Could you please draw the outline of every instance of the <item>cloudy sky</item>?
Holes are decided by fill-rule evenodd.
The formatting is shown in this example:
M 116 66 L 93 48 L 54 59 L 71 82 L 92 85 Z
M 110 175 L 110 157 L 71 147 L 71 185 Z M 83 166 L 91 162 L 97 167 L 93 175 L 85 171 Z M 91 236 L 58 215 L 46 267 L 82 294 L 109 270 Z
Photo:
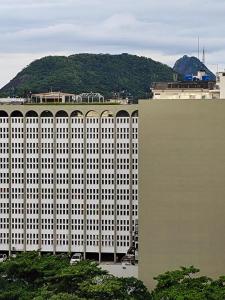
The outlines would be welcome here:
M 0 0 L 0 87 L 4 85 L 33 60 L 48 55 L 67 55 L 84 52 L 89 53 L 129 53 L 146 56 L 168 64 L 172 66 L 177 58 L 185 54 L 192 55 L 197 55 L 197 37 L 200 36 L 200 46 L 206 48 L 206 60 L 208 67 L 215 71 L 218 65 L 220 70 L 225 68 L 225 0 L 140 0 L 17 0 Z

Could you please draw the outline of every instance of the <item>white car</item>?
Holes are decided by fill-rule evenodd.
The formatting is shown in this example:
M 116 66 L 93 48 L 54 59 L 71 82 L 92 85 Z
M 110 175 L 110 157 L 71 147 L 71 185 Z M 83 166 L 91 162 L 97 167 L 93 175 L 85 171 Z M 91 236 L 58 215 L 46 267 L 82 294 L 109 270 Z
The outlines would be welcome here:
M 81 261 L 82 261 L 83 257 L 82 259 L 82 254 L 80 253 L 76 253 L 72 255 L 70 262 L 71 265 L 75 264 Z
M 6 261 L 7 257 L 7 255 L 5 254 L 0 254 L 0 262 L 2 262 Z

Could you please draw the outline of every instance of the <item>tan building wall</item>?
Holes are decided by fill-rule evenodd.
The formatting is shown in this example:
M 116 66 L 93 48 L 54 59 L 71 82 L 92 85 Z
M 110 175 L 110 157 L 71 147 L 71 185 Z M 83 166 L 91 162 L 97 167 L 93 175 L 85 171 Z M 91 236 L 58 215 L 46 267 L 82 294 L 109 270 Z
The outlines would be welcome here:
M 151 101 L 140 101 L 139 110 L 140 125 L 139 129 L 140 139 L 139 186 L 140 196 L 139 207 L 140 211 L 139 218 L 139 257 L 140 261 L 139 268 L 139 277 L 151 289 L 154 285 L 153 277 L 163 272 L 185 266 L 193 265 L 200 268 L 203 274 L 211 276 L 225 275 L 225 130 L 225 101 L 197 100 L 155 100 Z

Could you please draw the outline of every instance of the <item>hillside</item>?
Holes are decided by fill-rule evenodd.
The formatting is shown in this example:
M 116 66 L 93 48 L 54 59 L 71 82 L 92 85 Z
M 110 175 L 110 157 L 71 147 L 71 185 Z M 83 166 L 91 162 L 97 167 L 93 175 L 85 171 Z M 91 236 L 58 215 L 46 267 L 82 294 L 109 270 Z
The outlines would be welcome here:
M 30 91 L 33 93 L 49 91 L 51 89 L 57 91 L 61 91 L 73 93 L 90 92 L 99 92 L 107 97 L 111 97 L 112 91 L 116 92 L 126 90 L 132 94 L 136 98 L 144 98 L 148 96 L 150 84 L 155 81 L 173 80 L 173 72 L 172 68 L 148 58 L 125 54 L 116 55 L 102 54 L 77 54 L 66 57 L 64 56 L 51 56 L 42 58 L 33 62 L 19 73 L 6 85 L 0 91 L 0 95 L 9 96 L 9 95 L 24 96 Z
M 173 70 L 183 76 L 191 74 L 196 75 L 196 73 L 200 70 L 205 70 L 208 75 L 209 75 L 211 80 L 215 80 L 216 79 L 214 74 L 197 58 L 192 56 L 192 58 L 186 55 L 181 58 L 177 60 L 173 68 Z

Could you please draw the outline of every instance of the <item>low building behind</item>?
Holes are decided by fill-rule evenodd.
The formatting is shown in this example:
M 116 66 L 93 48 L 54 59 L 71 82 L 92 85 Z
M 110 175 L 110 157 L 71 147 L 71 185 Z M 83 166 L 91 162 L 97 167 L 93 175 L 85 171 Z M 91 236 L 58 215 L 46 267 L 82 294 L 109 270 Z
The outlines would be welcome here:
M 221 99 L 225 99 L 225 72 L 218 72 L 216 77 L 216 81 L 211 81 L 208 75 L 203 71 L 199 71 L 196 76 L 190 75 L 185 76 L 182 81 L 164 82 L 157 82 L 153 83 L 151 87 L 153 99 L 188 99 L 192 100 L 197 99 L 207 99 L 212 100 Z

